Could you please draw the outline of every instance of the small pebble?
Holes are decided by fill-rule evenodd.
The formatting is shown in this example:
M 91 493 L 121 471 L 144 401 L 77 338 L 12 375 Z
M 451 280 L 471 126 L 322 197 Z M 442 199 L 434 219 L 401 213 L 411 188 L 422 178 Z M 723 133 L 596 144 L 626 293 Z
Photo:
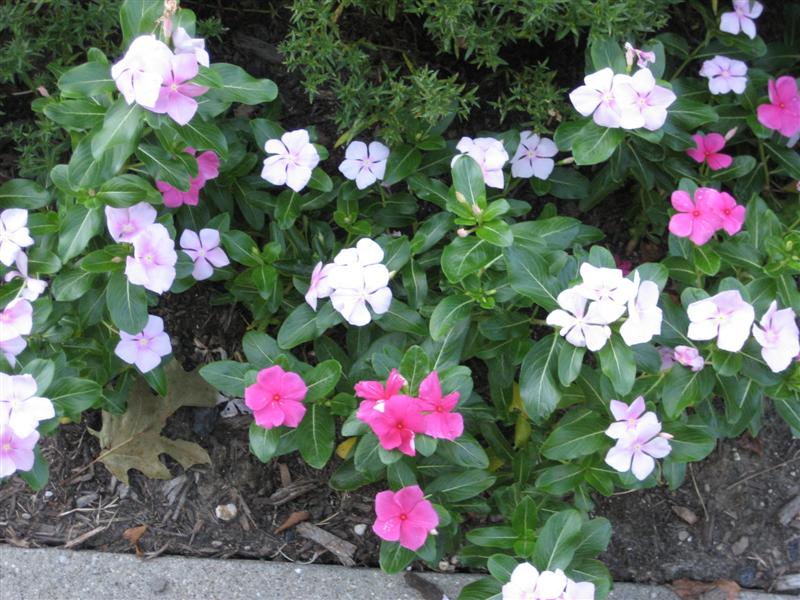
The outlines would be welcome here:
M 353 529 L 355 534 L 359 536 L 363 536 L 365 533 L 367 528 L 366 524 L 362 524 L 361 523 L 354 525 Z
M 300 568 L 295 568 L 294 571 L 298 575 L 302 573 L 302 569 Z
M 732 543 L 731 549 L 734 555 L 738 556 L 744 553 L 749 545 L 749 538 L 746 536 L 742 536 L 742 537 L 733 544 Z
M 28 513 L 23 513 L 22 512 L 21 517 L 26 520 L 30 520 L 32 518 L 30 514 Z
M 682 530 L 678 532 L 678 539 L 681 541 L 685 541 L 689 539 L 690 535 L 688 531 Z
M 216 507 L 215 512 L 217 518 L 223 521 L 230 521 L 236 517 L 237 513 L 237 509 L 236 504 L 230 503 L 229 504 L 219 505 Z
M 48 490 L 44 492 L 44 497 L 45 499 L 49 499 L 53 496 L 53 492 L 49 490 Z
M 212 547 L 219 548 L 223 546 L 223 542 L 221 541 L 215 540 L 211 542 Z

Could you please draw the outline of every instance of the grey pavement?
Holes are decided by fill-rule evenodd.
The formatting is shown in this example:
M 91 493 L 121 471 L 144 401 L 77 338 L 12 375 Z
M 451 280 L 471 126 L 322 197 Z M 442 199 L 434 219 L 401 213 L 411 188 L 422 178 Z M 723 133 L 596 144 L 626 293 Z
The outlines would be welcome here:
M 378 570 L 292 563 L 229 559 L 205 559 L 164 556 L 149 560 L 142 560 L 132 555 L 52 548 L 44 549 L 22 549 L 0 544 L 0 600 L 322 600 L 421 600 L 423 596 L 406 585 L 401 575 L 386 575 Z M 678 600 L 677 596 L 665 588 L 618 583 L 608 600 Z M 477 576 L 424 573 L 424 578 L 438 585 L 451 600 L 456 600 L 460 589 Z M 744 592 L 737 600 L 789 600 L 789 596 Z

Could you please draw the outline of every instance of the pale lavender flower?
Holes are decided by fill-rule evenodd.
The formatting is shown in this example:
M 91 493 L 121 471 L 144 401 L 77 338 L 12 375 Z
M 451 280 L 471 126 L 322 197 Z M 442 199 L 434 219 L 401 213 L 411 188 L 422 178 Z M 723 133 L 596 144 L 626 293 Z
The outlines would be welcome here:
M 552 157 L 557 154 L 558 148 L 552 140 L 538 136 L 530 131 L 523 131 L 520 135 L 520 142 L 512 161 L 511 173 L 513 177 L 524 178 L 536 177 L 543 180 L 547 180 L 554 168 L 554 161 Z
M 318 299 L 329 297 L 333 290 L 326 277 L 334 265 L 330 264 L 325 265 L 319 261 L 313 270 L 308 290 L 304 297 L 306 301 L 316 312 Z
M 19 294 L 20 297 L 29 301 L 33 302 L 43 293 L 47 286 L 47 282 L 30 276 L 28 272 L 28 256 L 23 252 L 19 252 L 15 260 L 17 270 L 12 270 L 6 273 L 4 277 L 4 281 L 9 282 L 17 278 L 23 278 L 23 286 Z
M 620 128 L 620 113 L 618 104 L 613 91 L 614 71 L 607 67 L 584 77 L 584 85 L 578 87 L 569 94 L 570 100 L 577 111 L 584 116 L 592 115 L 594 122 L 598 125 L 610 128 Z
M 155 222 L 157 215 L 156 209 L 146 202 L 141 202 L 130 207 L 124 208 L 105 207 L 105 212 L 107 223 L 107 227 L 112 238 L 116 242 L 132 242 L 133 238 Z
M 28 211 L 23 209 L 12 208 L 0 211 L 0 263 L 6 266 L 11 266 L 22 249 L 33 244 L 34 240 L 30 237 L 28 227 L 27 229 Z
M 796 321 L 796 316 L 792 308 L 777 310 L 777 301 L 773 301 L 758 324 L 754 324 L 752 332 L 755 339 L 761 346 L 761 354 L 765 361 L 773 372 L 780 372 L 789 367 L 793 359 L 800 354 L 800 334 Z
M 308 183 L 311 177 L 313 169 L 318 165 L 320 159 L 317 149 L 312 145 L 307 130 L 302 129 L 284 133 L 280 139 L 271 139 L 266 141 L 265 146 L 266 153 L 273 154 L 264 160 L 261 177 L 274 185 L 286 185 L 295 192 L 300 192 Z
M 123 58 L 112 66 L 111 75 L 118 89 L 123 95 L 127 104 L 135 103 L 152 110 L 158 99 L 162 83 L 170 72 L 170 64 L 173 54 L 166 44 L 156 39 L 154 35 L 144 35 L 136 38 L 131 44 Z
M 561 328 L 559 333 L 571 344 L 578 347 L 586 347 L 593 352 L 601 349 L 611 336 L 611 331 L 608 325 L 608 321 L 602 314 L 597 302 L 592 302 L 586 310 L 587 299 L 574 288 L 562 291 L 556 299 L 560 307 L 548 314 L 546 321 L 548 325 Z
M 164 331 L 163 320 L 159 317 L 149 314 L 147 323 L 143 331 L 134 335 L 120 330 L 120 341 L 115 348 L 115 354 L 128 364 L 133 364 L 143 373 L 149 372 L 160 364 L 162 357 L 167 356 L 172 350 L 169 336 Z
M 614 439 L 619 439 L 637 427 L 641 420 L 650 419 L 650 415 L 655 418 L 655 413 L 649 412 L 645 413 L 646 408 L 643 396 L 639 396 L 629 405 L 617 400 L 610 400 L 610 409 L 616 421 L 609 426 L 606 431 L 606 435 Z
M 613 91 L 620 113 L 620 127 L 627 129 L 643 128 L 653 131 L 660 129 L 666 120 L 667 116 L 667 109 L 678 97 L 670 90 L 656 84 L 656 80 L 649 69 L 641 69 L 631 76 L 620 74 L 614 76 Z
M 348 146 L 345 153 L 345 160 L 339 165 L 339 170 L 347 179 L 355 181 L 357 188 L 361 190 L 384 178 L 387 161 L 390 151 L 388 147 L 377 141 L 373 141 L 368 146 L 362 141 L 353 141 Z
M 11 376 L 0 372 L 0 422 L 8 425 L 18 437 L 26 437 L 36 430 L 40 422 L 55 417 L 55 412 L 52 402 L 46 398 L 36 396 L 37 384 L 34 378 L 28 374 Z
M 21 298 L 17 298 L 8 304 L 0 313 L 0 342 L 6 342 L 17 337 L 30 334 L 32 329 L 32 306 L 29 301 Z
M 636 478 L 642 482 L 655 468 L 655 459 L 666 457 L 670 453 L 671 448 L 667 438 L 659 435 L 661 431 L 661 425 L 656 418 L 642 418 L 634 429 L 618 439 L 614 447 L 609 450 L 605 458 L 606 463 L 619 472 L 631 471 Z M 655 417 L 654 413 L 646 413 L 651 416 Z
M 469 156 L 477 162 L 481 169 L 485 184 L 490 187 L 500 189 L 504 188 L 503 166 L 510 159 L 501 141 L 494 138 L 476 138 L 462 137 L 455 148 L 462 154 L 454 156 L 451 162 L 452 167 L 463 154 Z
M 5 341 L 0 340 L 0 353 L 2 353 L 9 364 L 13 368 L 16 364 L 16 357 L 27 347 L 27 343 L 20 335 Z
M 23 437 L 18 436 L 7 424 L 0 422 L 0 478 L 7 477 L 18 471 L 28 471 L 32 469 L 35 461 L 34 447 L 40 436 L 38 431 L 34 431 L 27 436 Z
M 199 235 L 191 230 L 184 230 L 179 241 L 183 251 L 194 261 L 193 278 L 199 281 L 207 279 L 213 275 L 214 267 L 219 268 L 229 265 L 230 261 L 224 250 L 220 246 L 220 234 L 218 230 L 208 228 L 200 229 Z
M 708 340 L 717 338 L 717 344 L 720 349 L 732 352 L 739 352 L 749 336 L 754 319 L 754 310 L 752 306 L 743 300 L 738 290 L 731 290 L 718 293 L 713 297 L 691 303 L 687 308 L 687 312 L 690 322 L 687 335 L 690 340 Z
M 172 36 L 172 40 L 175 54 L 193 54 L 200 65 L 209 67 L 210 61 L 208 52 L 205 49 L 205 40 L 202 38 L 191 38 L 186 29 L 182 27 L 178 27 Z
M 690 368 L 693 372 L 697 372 L 703 369 L 705 363 L 703 358 L 697 349 L 693 347 L 679 345 L 674 348 L 673 357 L 675 361 L 684 366 Z
M 740 31 L 746 34 L 750 39 L 754 39 L 756 35 L 756 28 L 754 20 L 758 18 L 763 11 L 763 6 L 760 2 L 753 0 L 733 0 L 733 5 L 734 11 L 723 13 L 720 20 L 720 30 L 736 36 Z
M 156 223 L 149 226 L 133 239 L 134 257 L 127 256 L 125 273 L 131 283 L 142 285 L 147 289 L 159 294 L 168 290 L 172 285 L 176 274 L 175 267 L 177 260 L 177 255 L 174 249 L 174 242 L 170 236 L 168 230 L 162 224 Z
M 747 83 L 747 73 L 748 69 L 745 62 L 718 55 L 711 59 L 704 61 L 701 69 L 698 75 L 708 78 L 709 91 L 714 95 L 725 94 L 732 91 L 737 94 L 744 93 Z

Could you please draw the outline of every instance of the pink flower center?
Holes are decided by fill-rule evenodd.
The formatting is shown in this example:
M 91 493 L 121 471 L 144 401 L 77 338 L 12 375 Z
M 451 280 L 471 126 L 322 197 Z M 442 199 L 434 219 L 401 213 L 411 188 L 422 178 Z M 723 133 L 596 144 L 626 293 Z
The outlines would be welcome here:
M 404 429 L 404 425 L 402 422 L 398 422 L 396 425 L 396 427 L 398 430 L 402 430 Z
M 122 227 L 121 229 L 123 233 L 131 233 L 134 229 L 134 227 L 129 223 L 125 223 Z
M 730 216 L 731 213 L 731 209 L 729 208 L 725 208 L 723 211 L 723 212 L 726 216 Z
M 729 70 L 725 69 L 724 68 L 721 72 L 721 76 L 725 78 L 726 78 L 730 77 L 730 73 Z
M 4 322 L 6 323 L 11 321 L 11 316 L 5 312 L 1 312 L 3 313 L 0 313 L 0 322 Z
M 201 257 L 205 257 L 206 253 L 206 251 L 205 250 L 201 248 L 198 252 L 198 256 Z
M 701 214 L 699 210 L 695 209 L 696 210 L 692 211 L 692 216 L 696 218 L 699 217 L 700 217 Z
M 401 513 L 398 518 L 402 521 L 406 521 L 408 519 L 408 515 L 405 513 Z
M 443 407 L 441 405 L 437 405 L 439 406 L 436 406 L 436 412 L 441 413 L 445 412 L 444 411 Z
M 3 443 L 1 448 L 4 452 L 8 452 L 12 450 L 12 447 L 10 443 L 8 442 L 4 443 Z
M 178 91 L 178 86 L 175 82 L 170 85 L 170 89 L 173 93 L 174 92 Z
M 281 396 L 277 393 L 273 395 L 273 402 L 280 403 L 281 401 Z
M 785 104 L 784 102 L 780 102 L 778 105 L 779 108 L 783 109 L 785 108 Z

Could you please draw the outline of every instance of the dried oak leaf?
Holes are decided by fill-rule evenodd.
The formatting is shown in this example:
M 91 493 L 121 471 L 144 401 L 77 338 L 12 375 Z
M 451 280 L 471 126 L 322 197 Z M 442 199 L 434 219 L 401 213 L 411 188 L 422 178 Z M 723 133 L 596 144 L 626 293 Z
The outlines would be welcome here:
M 727 600 L 737 600 L 741 590 L 740 586 L 734 581 L 726 580 L 718 580 L 714 582 L 703 582 L 685 579 L 680 579 L 672 582 L 669 587 L 683 600 L 702 600 L 707 593 L 717 590 L 724 593 Z
M 152 393 L 147 383 L 140 377 L 132 388 L 128 401 L 128 410 L 122 415 L 113 415 L 104 411 L 102 415 L 102 427 L 99 432 L 91 431 L 100 440 L 101 452 L 96 460 L 102 462 L 111 473 L 125 484 L 129 484 L 128 469 L 137 469 L 150 478 L 169 479 L 174 477 L 158 457 L 163 453 L 168 454 L 186 469 L 196 464 L 210 464 L 210 458 L 207 452 L 195 443 L 182 440 L 173 440 L 162 436 L 161 432 L 169 416 L 183 406 L 211 407 L 216 404 L 217 392 L 203 380 L 196 371 L 186 373 L 174 359 L 165 368 L 168 393 L 164 398 Z
M 139 541 L 146 531 L 148 526 L 146 524 L 136 527 L 128 528 L 123 532 L 122 537 L 130 542 L 134 547 L 135 552 L 137 556 L 141 556 L 142 552 Z

